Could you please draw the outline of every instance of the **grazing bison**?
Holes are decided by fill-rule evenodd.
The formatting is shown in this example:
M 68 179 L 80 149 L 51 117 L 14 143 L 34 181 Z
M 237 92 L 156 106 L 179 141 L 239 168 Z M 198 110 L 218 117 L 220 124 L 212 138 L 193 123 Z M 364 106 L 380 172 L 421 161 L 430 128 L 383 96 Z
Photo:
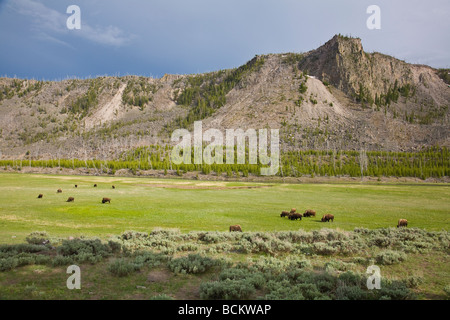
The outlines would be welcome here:
M 281 212 L 280 217 L 284 217 L 289 216 L 290 213 L 286 211 L 282 211 L 282 214 Z
M 231 232 L 235 231 L 238 232 L 242 232 L 241 226 L 239 225 L 233 225 L 229 227 L 229 231 Z
M 302 214 L 300 213 L 290 213 L 288 217 L 290 221 L 291 220 L 298 220 L 298 219 L 302 220 Z
M 62 193 L 62 191 L 63 190 L 59 189 L 58 188 L 57 193 Z
M 334 215 L 330 214 L 327 214 L 323 216 L 321 220 L 323 222 L 329 222 L 331 220 L 333 223 L 334 221 Z
M 97 184 L 94 184 L 94 187 L 97 187 Z
M 316 216 L 316 212 L 313 210 L 306 210 L 303 214 L 304 217 L 309 217 L 314 216 L 314 217 Z
M 113 184 L 112 189 L 115 189 L 115 186 Z
M 77 188 L 78 187 L 75 183 L 75 188 Z
M 290 211 L 290 213 L 295 213 L 296 212 L 296 208 L 292 208 Z
M 73 197 L 69 197 L 67 201 L 68 202 L 74 202 L 74 198 Z
M 408 222 L 407 219 L 399 219 L 398 223 L 397 228 L 402 227 L 407 227 Z
M 39 194 L 37 198 L 40 198 L 38 199 L 43 198 L 43 194 Z
M 106 197 L 102 199 L 102 202 L 103 204 L 107 202 L 110 203 L 111 201 L 111 199 L 110 198 L 106 198 Z

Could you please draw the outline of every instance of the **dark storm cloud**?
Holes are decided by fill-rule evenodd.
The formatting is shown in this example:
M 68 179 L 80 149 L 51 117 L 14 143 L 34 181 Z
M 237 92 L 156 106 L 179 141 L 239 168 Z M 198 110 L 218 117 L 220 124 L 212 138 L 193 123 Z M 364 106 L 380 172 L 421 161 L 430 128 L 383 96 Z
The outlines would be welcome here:
M 236 67 L 251 59 L 255 54 L 306 51 L 316 48 L 338 33 L 360 37 L 366 51 L 378 51 L 393 55 L 408 62 L 429 64 L 435 67 L 447 67 L 450 60 L 449 24 L 450 4 L 448 0 L 416 1 L 365 1 L 347 0 L 343 1 L 255 0 L 132 0 L 128 1 L 110 0 L 69 0 L 12 0 L 0 2 L 0 75 L 34 78 L 59 79 L 68 76 L 83 77 L 101 75 L 135 74 L 151 76 L 161 76 L 165 73 L 194 73 Z M 381 30 L 369 30 L 366 26 L 367 15 L 366 8 L 374 3 L 381 8 Z M 67 30 L 67 7 L 74 4 L 81 8 L 81 30 Z

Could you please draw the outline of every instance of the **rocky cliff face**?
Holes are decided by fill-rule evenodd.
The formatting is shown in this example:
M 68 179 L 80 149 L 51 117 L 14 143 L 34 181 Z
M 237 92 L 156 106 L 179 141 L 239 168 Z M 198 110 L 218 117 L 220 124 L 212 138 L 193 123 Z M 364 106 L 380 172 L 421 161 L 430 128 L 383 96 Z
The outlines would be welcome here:
M 171 130 L 183 125 L 191 129 L 193 120 L 204 120 L 203 129 L 252 128 L 280 128 L 283 150 L 318 149 L 416 150 L 423 147 L 438 145 L 450 146 L 449 118 L 450 88 L 438 75 L 438 71 L 428 66 L 412 65 L 381 53 L 365 53 L 360 39 L 336 36 L 317 49 L 303 54 L 275 54 L 258 56 L 239 68 L 198 75 L 166 75 L 160 79 L 129 76 L 125 77 L 104 77 L 82 80 L 71 79 L 57 82 L 0 78 L 0 150 L 2 157 L 13 158 L 27 157 L 38 158 L 70 157 L 83 158 L 107 158 L 116 156 L 124 150 L 148 144 L 169 144 Z

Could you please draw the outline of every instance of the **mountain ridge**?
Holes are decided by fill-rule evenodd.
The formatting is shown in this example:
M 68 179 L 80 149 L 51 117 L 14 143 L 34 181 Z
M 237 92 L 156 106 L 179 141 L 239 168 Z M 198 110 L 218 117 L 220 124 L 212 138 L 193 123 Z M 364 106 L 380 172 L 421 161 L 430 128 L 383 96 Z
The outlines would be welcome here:
M 229 128 L 268 128 L 280 129 L 282 151 L 313 149 L 412 151 L 435 145 L 450 146 L 449 117 L 450 89 L 442 78 L 442 71 L 428 66 L 410 64 L 384 54 L 364 52 L 361 39 L 336 35 L 320 47 L 305 53 L 293 53 L 258 55 L 247 63 L 237 68 L 194 75 L 166 75 L 160 78 L 150 78 L 138 76 L 112 77 L 100 77 L 82 80 L 43 81 L 0 78 L 0 148 L 3 158 L 49 158 L 62 157 L 71 158 L 114 157 L 125 150 L 149 144 L 170 144 L 170 132 L 179 127 L 192 128 L 193 121 L 201 120 L 205 123 L 202 129 L 215 128 L 222 130 Z

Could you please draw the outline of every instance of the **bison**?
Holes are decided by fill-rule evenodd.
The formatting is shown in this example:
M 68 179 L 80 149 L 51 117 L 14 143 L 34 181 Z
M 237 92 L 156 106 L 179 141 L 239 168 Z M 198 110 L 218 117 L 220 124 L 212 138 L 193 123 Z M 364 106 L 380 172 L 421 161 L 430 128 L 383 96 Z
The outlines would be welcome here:
M 74 202 L 74 198 L 73 197 L 69 197 L 66 202 Z
M 115 189 L 115 187 L 116 186 L 112 185 L 112 189 Z
M 296 208 L 292 208 L 290 211 L 290 213 L 296 213 Z
M 41 199 L 42 197 L 43 199 L 43 194 L 39 194 L 37 198 Z
M 231 232 L 235 231 L 238 232 L 242 232 L 241 226 L 239 225 L 233 225 L 229 227 L 229 231 Z
M 316 216 L 316 212 L 313 210 L 306 210 L 303 214 L 304 217 L 309 217 L 314 216 L 314 217 Z
M 282 211 L 282 214 L 281 212 L 280 217 L 284 217 L 289 216 L 290 213 L 286 211 Z
M 334 222 L 334 215 L 330 214 L 326 214 L 322 217 L 321 221 L 323 222 L 327 222 L 331 221 Z
M 75 183 L 75 188 L 77 188 L 78 187 Z
M 107 202 L 110 203 L 111 201 L 111 199 L 110 198 L 106 198 L 106 197 L 102 199 L 102 202 L 103 204 Z
M 63 190 L 59 189 L 58 188 L 57 193 L 62 193 L 62 191 Z
M 398 223 L 397 228 L 402 227 L 407 227 L 408 222 L 407 219 L 399 219 Z
M 302 220 L 302 214 L 300 213 L 290 213 L 288 217 L 290 221 L 291 220 L 298 220 L 298 219 Z
M 94 184 L 94 187 L 97 187 L 97 184 Z

